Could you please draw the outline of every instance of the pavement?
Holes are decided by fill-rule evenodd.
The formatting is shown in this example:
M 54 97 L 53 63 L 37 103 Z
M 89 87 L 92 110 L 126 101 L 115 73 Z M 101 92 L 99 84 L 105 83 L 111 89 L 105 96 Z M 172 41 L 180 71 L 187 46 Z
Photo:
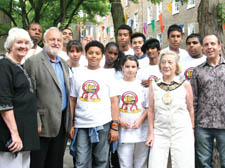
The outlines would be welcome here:
M 67 144 L 66 150 L 64 156 L 64 161 L 63 168 L 73 168 L 73 159 L 69 152 L 69 147 Z

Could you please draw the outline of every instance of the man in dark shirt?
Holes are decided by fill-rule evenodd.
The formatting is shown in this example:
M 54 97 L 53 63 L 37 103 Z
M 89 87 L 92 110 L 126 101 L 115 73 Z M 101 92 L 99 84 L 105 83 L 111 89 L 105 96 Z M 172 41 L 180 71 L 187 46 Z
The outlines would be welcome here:
M 195 122 L 195 129 L 196 151 L 196 155 L 197 163 L 196 167 L 203 167 L 212 168 L 212 159 L 214 139 L 216 139 L 216 143 L 220 158 L 221 167 L 225 167 L 225 93 L 225 62 L 224 57 L 220 55 L 221 45 L 219 41 L 217 36 L 213 34 L 209 34 L 204 37 L 203 42 L 203 51 L 207 57 L 207 61 L 195 68 L 191 79 L 191 83 L 193 88 L 194 98 Z

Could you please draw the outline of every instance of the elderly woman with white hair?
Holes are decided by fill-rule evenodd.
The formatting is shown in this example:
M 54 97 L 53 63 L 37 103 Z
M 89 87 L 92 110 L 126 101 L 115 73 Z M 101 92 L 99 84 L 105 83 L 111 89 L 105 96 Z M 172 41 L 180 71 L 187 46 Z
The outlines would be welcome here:
M 167 163 L 168 159 L 169 151 L 171 152 L 171 160 L 173 168 L 194 168 L 194 135 L 193 131 L 194 123 L 193 95 L 191 86 L 189 82 L 179 77 L 178 76 L 181 71 L 178 63 L 179 61 L 179 56 L 174 52 L 169 51 L 169 52 L 162 53 L 159 62 L 159 68 L 162 75 L 162 79 L 155 82 L 150 83 L 149 100 L 149 106 L 150 108 L 148 116 L 149 124 L 149 135 L 145 144 L 151 147 L 149 157 L 149 168 L 167 168 Z
M 17 28 L 13 28 L 8 32 L 8 36 L 5 42 L 4 47 L 7 52 L 7 56 L 0 59 L 0 126 L 0 167 L 3 168 L 7 167 L 8 168 L 30 168 L 30 151 L 39 149 L 39 139 L 37 129 L 36 103 L 34 90 L 32 86 L 31 81 L 29 77 L 26 72 L 21 65 L 21 61 L 28 51 L 32 45 L 32 42 L 28 33 L 28 32 L 23 29 Z

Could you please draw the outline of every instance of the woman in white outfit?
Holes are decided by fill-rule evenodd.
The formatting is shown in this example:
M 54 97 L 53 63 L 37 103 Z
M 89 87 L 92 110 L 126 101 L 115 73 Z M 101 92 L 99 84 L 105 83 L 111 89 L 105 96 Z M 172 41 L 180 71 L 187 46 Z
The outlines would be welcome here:
M 149 101 L 150 110 L 148 115 L 149 125 L 149 134 L 145 145 L 151 146 L 149 157 L 149 168 L 166 168 L 167 164 L 169 151 L 171 152 L 171 156 L 172 168 L 194 168 L 194 136 L 193 132 L 194 122 L 193 95 L 191 86 L 189 82 L 182 79 L 177 76 L 180 72 L 180 67 L 178 63 L 180 57 L 175 53 L 170 51 L 161 54 L 159 65 L 160 70 L 162 74 L 162 79 L 155 82 L 150 83 L 150 96 Z

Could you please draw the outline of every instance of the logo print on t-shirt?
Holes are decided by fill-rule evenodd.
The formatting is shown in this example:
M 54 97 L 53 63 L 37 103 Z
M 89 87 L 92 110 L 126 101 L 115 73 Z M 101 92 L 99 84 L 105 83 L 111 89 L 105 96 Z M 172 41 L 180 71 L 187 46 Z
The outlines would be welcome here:
M 99 84 L 95 81 L 91 80 L 87 80 L 89 81 L 84 82 L 82 86 L 83 93 L 81 97 L 80 96 L 80 100 L 88 102 L 97 102 L 101 100 L 98 95 L 98 93 L 100 88 Z
M 148 81 L 157 81 L 158 79 L 158 77 L 154 75 L 150 75 L 148 79 Z
M 191 68 L 186 69 L 184 73 L 184 75 L 186 79 L 186 80 L 190 80 L 192 76 L 192 74 L 194 67 L 189 67 Z
M 136 94 L 137 93 L 135 93 L 131 91 L 126 91 L 128 92 L 123 93 L 121 97 L 121 99 L 123 103 L 121 108 L 120 109 L 121 112 L 128 113 L 137 113 L 141 111 L 137 106 L 138 98 Z

